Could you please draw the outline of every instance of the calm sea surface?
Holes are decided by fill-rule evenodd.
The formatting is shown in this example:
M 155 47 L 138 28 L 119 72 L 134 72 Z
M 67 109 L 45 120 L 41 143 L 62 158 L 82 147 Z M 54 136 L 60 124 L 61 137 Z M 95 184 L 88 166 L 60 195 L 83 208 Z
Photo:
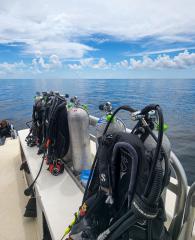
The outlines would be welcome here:
M 18 79 L 14 80 L 0 80 L 0 119 L 6 118 L 12 122 L 17 130 L 26 128 L 25 122 L 31 119 L 33 99 L 33 97 L 36 91 L 56 90 L 62 93 L 67 93 L 71 96 L 77 95 L 80 98 L 82 103 L 88 104 L 90 114 L 101 116 L 101 114 L 98 109 L 99 104 L 108 101 L 112 102 L 114 107 L 126 104 L 138 109 L 143 107 L 147 104 L 154 103 L 160 104 L 163 109 L 165 121 L 169 126 L 167 133 L 172 145 L 172 150 L 176 153 L 185 169 L 190 185 L 195 179 L 195 80 L 119 80 L 121 79 L 99 80 L 67 80 L 63 79 L 51 80 L 25 80 Z M 128 114 L 122 114 L 128 127 L 131 127 L 129 120 Z

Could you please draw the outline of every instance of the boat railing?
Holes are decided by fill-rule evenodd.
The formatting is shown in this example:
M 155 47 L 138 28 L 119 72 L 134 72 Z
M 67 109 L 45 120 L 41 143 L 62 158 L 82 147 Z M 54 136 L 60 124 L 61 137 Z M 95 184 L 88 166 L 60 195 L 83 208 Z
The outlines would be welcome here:
M 183 222 L 183 226 L 180 234 L 178 240 L 183 240 L 183 239 L 187 240 L 191 240 L 193 236 L 193 230 L 195 222 L 195 183 L 193 183 L 189 190 L 186 202 L 184 217 Z
M 175 175 L 176 181 L 170 181 L 170 182 L 167 189 L 168 190 L 175 194 L 176 198 L 175 204 L 174 207 L 174 212 L 172 220 L 169 227 L 169 233 L 170 233 L 173 240 L 179 239 L 178 238 L 178 236 L 182 226 L 186 200 L 187 196 L 188 187 L 187 178 L 184 170 L 179 160 L 176 155 L 172 152 L 171 153 L 170 161 L 171 163 L 172 173 Z
M 188 184 L 186 175 L 184 170 L 179 160 L 176 155 L 172 152 L 171 151 L 171 155 L 170 160 L 172 173 L 171 173 L 176 179 L 171 178 L 171 181 L 170 181 L 166 191 L 165 196 L 167 191 L 170 191 L 175 194 L 176 198 L 174 207 L 174 211 L 173 216 L 171 222 L 169 226 L 169 232 L 172 238 L 172 240 L 174 240 L 178 239 L 179 234 L 181 230 L 183 224 L 185 205 L 187 196 L 188 188 Z M 95 127 L 99 119 L 96 117 L 90 115 L 90 125 Z M 97 143 L 97 139 L 94 135 L 90 134 L 90 136 L 91 140 Z M 127 128 L 126 130 L 127 132 L 131 132 L 131 130 Z M 190 226 L 192 225 L 188 226 L 188 229 L 192 227 Z M 186 238 L 182 238 L 186 240 L 188 239 Z M 189 206 L 191 206 L 190 204 L 189 202 Z M 190 201 L 192 200 L 187 200 Z

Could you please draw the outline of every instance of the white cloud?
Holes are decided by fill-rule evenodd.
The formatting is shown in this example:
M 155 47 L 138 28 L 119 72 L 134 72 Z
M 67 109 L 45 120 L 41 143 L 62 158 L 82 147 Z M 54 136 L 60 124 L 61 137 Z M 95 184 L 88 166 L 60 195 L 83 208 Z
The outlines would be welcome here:
M 141 60 L 137 60 L 133 58 L 130 59 L 130 68 L 133 69 L 145 69 L 149 68 L 156 69 L 163 69 L 168 68 L 177 69 L 181 69 L 191 67 L 195 67 L 195 53 L 189 53 L 186 49 L 185 51 L 180 53 L 177 55 L 173 57 L 169 57 L 171 56 L 165 54 L 161 55 L 160 55 L 156 58 L 153 59 L 147 56 L 144 56 Z
M 114 63 L 116 64 L 112 64 L 112 68 L 115 69 L 121 68 L 128 69 L 129 67 L 129 62 L 125 59 L 119 62 Z
M 24 51 L 25 54 L 35 54 L 40 53 L 47 56 L 54 54 L 59 56 L 62 58 L 74 58 L 74 59 L 83 57 L 84 56 L 86 52 L 94 50 L 96 50 L 91 47 L 87 46 L 86 45 L 74 42 L 67 42 L 64 40 L 65 41 L 62 40 L 54 39 L 49 41 L 47 40 L 42 40 L 30 43 L 31 44 L 27 46 Z
M 179 52 L 187 50 L 195 50 L 195 47 L 183 47 L 181 48 L 177 48 L 165 49 L 153 51 L 148 51 L 132 54 L 134 53 L 129 52 L 125 53 L 125 55 L 130 57 L 143 56 L 153 55 L 160 54 L 170 53 Z
M 32 64 L 31 68 L 33 68 L 36 72 L 41 73 L 43 69 L 47 71 L 62 67 L 63 66 L 61 61 L 59 57 L 56 55 L 51 55 L 49 58 L 48 62 L 47 63 L 41 53 L 39 53 L 40 55 L 35 58 L 32 59 Z
M 87 67 L 93 67 L 94 62 L 94 58 L 82 58 L 84 59 L 80 59 L 79 62 L 79 63 L 68 64 L 68 67 L 71 69 L 77 70 Z
M 195 67 L 195 53 L 188 53 L 190 52 L 186 50 L 184 51 L 179 53 L 173 57 L 171 57 L 167 54 L 159 55 L 155 58 L 152 58 L 148 56 L 145 56 L 140 59 L 130 58 L 129 62 L 125 59 L 119 62 L 113 63 L 107 63 L 106 59 L 102 58 L 99 59 L 99 60 L 92 58 L 81 59 L 79 62 L 80 63 L 68 64 L 69 69 L 76 69 L 74 70 L 82 69 L 88 67 L 96 69 L 115 69 L 115 70 L 120 68 L 129 69 L 178 69 L 182 69 L 190 67 Z
M 73 70 L 78 70 L 82 68 L 82 66 L 78 64 L 68 64 L 68 67 Z
M 95 68 L 100 69 L 98 68 L 103 68 L 104 69 L 109 67 L 109 65 L 107 63 L 105 58 L 100 58 L 98 62 L 95 64 L 94 63 L 92 67 Z
M 45 71 L 52 71 L 62 67 L 64 66 L 57 55 L 51 55 L 47 61 L 45 59 L 41 54 L 40 56 L 32 59 L 32 63 L 28 64 L 27 64 L 22 61 L 11 63 L 6 62 L 0 63 L 0 74 L 3 75 L 9 74 L 24 73 L 41 73 Z
M 77 0 L 68 1 L 60 0 L 41 0 L 43 1 L 36 0 L 32 1 L 20 0 L 1 0 L 0 23 L 0 43 L 23 42 L 28 44 L 24 52 L 34 54 L 40 50 L 43 56 L 55 54 L 63 58 L 83 58 L 88 51 L 93 51 L 93 48 L 80 42 L 80 37 L 91 37 L 96 33 L 110 35 L 118 39 L 127 40 L 135 40 L 144 37 L 155 36 L 164 41 L 184 41 L 188 42 L 192 41 L 191 35 L 195 34 L 195 7 L 194 0 L 149 0 L 120 0 L 109 0 L 111 1 L 100 0 L 96 1 L 86 0 L 81 1 Z
M 6 62 L 0 63 L 0 71 L 1 75 L 5 75 L 11 73 L 13 73 L 17 71 L 21 72 L 25 70 L 27 66 L 23 61 L 18 62 L 10 63 Z
M 37 62 L 40 66 L 41 67 L 44 69 L 49 69 L 50 67 L 50 65 L 46 63 L 45 62 L 44 58 L 43 57 L 39 57 L 41 58 L 37 59 Z
M 90 68 L 99 69 L 106 69 L 111 67 L 111 63 L 107 63 L 106 59 L 105 58 L 101 58 L 97 60 L 98 59 L 90 58 L 83 58 L 85 59 L 80 59 L 79 63 L 77 64 L 78 63 L 72 64 L 68 64 L 68 66 L 70 69 L 74 69 L 76 70 L 88 67 Z
M 129 64 L 127 60 L 124 60 L 120 62 L 120 65 L 125 68 L 128 68 Z
M 93 65 L 94 59 L 95 58 L 83 58 L 85 59 L 81 59 L 80 62 L 81 67 L 91 67 Z
M 62 67 L 62 63 L 60 59 L 57 55 L 53 54 L 54 55 L 51 55 L 49 59 L 50 65 L 51 66 L 53 67 L 51 68 Z
M 79 70 L 88 68 L 102 70 L 109 69 L 110 71 L 117 70 L 122 68 L 129 71 L 133 70 L 150 69 L 185 69 L 190 67 L 195 69 L 195 53 L 191 53 L 186 50 L 179 53 L 173 57 L 165 54 L 159 55 L 155 58 L 150 58 L 152 57 L 145 56 L 140 59 L 130 58 L 130 60 L 125 59 L 119 62 L 114 63 L 107 62 L 105 58 L 96 59 L 94 58 L 85 58 L 75 61 L 72 63 L 61 62 L 57 55 L 52 55 L 46 60 L 41 54 L 39 57 L 33 58 L 32 63 L 26 65 L 23 61 L 11 63 L 4 62 L 0 64 L 0 75 L 13 74 L 19 73 L 42 74 L 46 72 L 53 71 L 59 68 L 64 69 L 68 67 L 71 70 Z

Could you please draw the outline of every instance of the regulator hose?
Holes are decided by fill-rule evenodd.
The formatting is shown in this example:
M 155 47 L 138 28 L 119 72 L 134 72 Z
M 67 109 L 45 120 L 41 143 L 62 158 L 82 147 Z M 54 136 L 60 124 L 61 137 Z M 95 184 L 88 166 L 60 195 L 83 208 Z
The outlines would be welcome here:
M 36 182 L 41 172 L 43 165 L 45 157 L 45 152 L 42 159 L 41 165 L 37 174 L 36 178 L 34 180 L 28 188 L 24 190 L 24 194 L 25 196 L 29 196 L 33 193 L 33 189 L 34 185 Z
M 161 147 L 164 159 L 165 164 L 164 179 L 163 177 L 162 189 L 165 187 L 168 182 L 169 178 L 169 160 L 165 150 L 163 146 Z M 149 127 L 147 129 L 149 133 L 157 143 L 158 140 L 156 136 Z
M 153 177 L 153 173 L 154 173 L 159 156 L 162 145 L 163 135 L 163 130 L 164 120 L 163 116 L 162 111 L 159 105 L 153 105 L 153 104 L 145 107 L 141 112 L 141 114 L 145 114 L 150 111 L 153 110 L 157 111 L 159 119 L 159 130 L 158 134 L 157 143 L 154 155 L 152 162 L 152 164 L 149 177 L 148 179 L 144 193 L 144 197 L 148 198 L 147 197 L 149 194 Z
M 114 117 L 120 110 L 130 111 L 128 112 L 132 113 L 136 111 L 136 110 L 126 105 L 122 106 L 116 109 L 111 116 L 109 120 L 110 121 L 108 121 L 103 133 L 103 137 L 105 135 Z
M 120 227 L 122 223 L 128 219 L 133 217 L 133 212 L 130 210 L 115 222 L 107 229 L 98 236 L 97 240 L 110 239 L 110 236 L 112 240 L 112 235 L 115 230 Z
M 114 230 L 111 236 L 107 238 L 103 238 L 105 239 L 110 240 L 116 240 L 120 239 L 120 236 L 127 231 L 130 227 L 134 225 L 138 220 L 137 216 L 134 215 L 128 218 L 123 222 L 121 224 L 115 231 Z
M 149 193 L 148 198 L 151 203 L 155 205 L 158 200 L 159 200 L 161 193 L 161 191 L 159 191 L 159 185 L 162 185 L 163 179 L 163 170 L 159 161 L 158 161 L 156 165 L 155 172 L 154 171 L 153 181 L 150 192 Z
M 30 129 L 31 128 L 29 124 L 29 123 L 33 122 L 33 120 L 29 120 L 31 121 L 28 121 L 25 123 L 28 128 Z

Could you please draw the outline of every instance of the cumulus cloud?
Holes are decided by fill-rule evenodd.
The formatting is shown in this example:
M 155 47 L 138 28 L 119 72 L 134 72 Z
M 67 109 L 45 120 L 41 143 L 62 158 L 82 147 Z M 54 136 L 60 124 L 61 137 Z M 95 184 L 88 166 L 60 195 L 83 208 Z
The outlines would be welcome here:
M 111 63 L 107 63 L 106 59 L 105 58 L 101 58 L 97 60 L 98 59 L 90 58 L 85 58 L 87 59 L 82 59 L 78 62 L 80 63 L 68 64 L 68 66 L 70 69 L 74 69 L 76 70 L 88 67 L 88 68 L 99 69 L 106 69 L 111 67 Z
M 78 70 L 82 68 L 82 66 L 78 64 L 68 64 L 68 67 L 73 70 Z
M 51 68 L 62 67 L 62 63 L 59 57 L 58 56 L 53 54 L 54 55 L 51 55 L 49 59 L 50 65 L 51 66 L 53 67 Z
M 27 66 L 23 61 L 21 61 L 19 62 L 10 63 L 6 62 L 0 63 L 0 71 L 1 75 L 10 74 L 10 73 L 19 72 L 17 71 L 21 72 L 25 70 L 26 70 Z
M 104 69 L 109 67 L 109 63 L 108 65 L 107 62 L 105 58 L 100 58 L 98 62 L 91 67 L 96 68 L 103 68 Z
M 129 61 L 126 59 L 122 60 L 119 62 L 114 62 L 110 63 L 104 58 L 84 58 L 79 60 L 75 60 L 71 63 L 62 62 L 57 55 L 52 55 L 47 59 L 42 56 L 41 53 L 37 57 L 32 59 L 32 64 L 25 64 L 23 61 L 11 63 L 6 62 L 0 63 L 0 75 L 12 74 L 19 73 L 27 73 L 25 72 L 41 74 L 45 72 L 58 70 L 56 69 L 61 68 L 68 68 L 71 70 L 85 70 L 89 68 L 91 69 L 104 70 L 109 69 L 110 71 L 120 69 L 125 69 L 126 71 L 146 69 L 185 69 L 190 67 L 195 69 L 195 53 L 191 53 L 186 50 L 172 57 L 166 54 L 160 55 L 154 58 L 147 56 L 138 59 L 136 58 L 130 58 Z
M 154 58 L 148 57 L 150 56 L 145 56 L 139 59 L 134 58 L 130 58 L 130 60 L 125 59 L 119 62 L 113 63 L 108 63 L 105 58 L 100 58 L 99 60 L 92 58 L 81 59 L 79 62 L 80 63 L 68 64 L 69 69 L 75 69 L 73 70 L 83 69 L 87 67 L 89 68 L 100 69 L 117 69 L 121 68 L 130 70 L 135 69 L 139 70 L 140 69 L 183 69 L 191 67 L 195 67 L 195 53 L 191 53 L 187 50 L 184 51 L 179 53 L 173 57 L 168 56 L 170 55 L 165 54 L 161 55 L 161 54 Z
M 94 58 L 83 58 L 85 59 L 81 59 L 80 62 L 80 66 L 83 67 L 89 67 L 93 66 Z
M 49 59 L 47 63 L 44 58 L 41 54 L 40 52 L 40 55 L 35 58 L 32 59 L 32 64 L 31 68 L 33 68 L 36 72 L 40 73 L 42 70 L 46 70 L 47 71 L 52 70 L 57 68 L 61 68 L 63 66 L 61 61 L 59 57 L 56 55 L 51 55 L 49 58 Z
M 0 43 L 24 42 L 26 45 L 24 52 L 28 54 L 41 51 L 43 56 L 55 54 L 64 58 L 83 58 L 86 53 L 94 50 L 91 46 L 81 43 L 80 37 L 88 37 L 89 39 L 96 34 L 100 33 L 106 35 L 122 40 L 134 40 L 150 36 L 156 37 L 164 41 L 181 41 L 190 42 L 195 32 L 195 7 L 194 0 L 171 0 L 173 1 L 165 0 L 136 0 L 138 1 L 130 0 L 113 0 L 109 1 L 101 0 L 96 1 L 86 0 L 81 1 L 77 0 L 68 1 L 60 0 L 45 0 L 41 1 L 37 0 L 31 1 L 21 0 L 17 1 L 13 0 L 1 0 L 0 23 Z
M 60 59 L 57 55 L 52 55 L 46 60 L 40 53 L 36 55 L 38 56 L 34 58 L 33 58 L 31 63 L 24 63 L 22 59 L 22 61 L 10 63 L 6 62 L 0 63 L 0 74 L 3 75 L 9 74 L 24 73 L 41 73 L 47 71 L 51 71 L 64 67 L 63 64 Z
M 168 55 L 164 54 L 157 57 L 153 59 L 151 57 L 145 56 L 140 60 L 137 60 L 133 58 L 130 59 L 130 68 L 133 69 L 145 69 L 149 68 L 156 69 L 163 69 L 167 68 L 178 69 L 182 69 L 195 66 L 195 53 L 189 53 L 189 51 L 185 50 L 185 51 L 180 53 L 177 55 L 173 57 L 171 57 Z
M 121 67 L 128 68 L 129 66 L 129 62 L 126 60 L 124 60 L 119 63 L 119 64 Z

